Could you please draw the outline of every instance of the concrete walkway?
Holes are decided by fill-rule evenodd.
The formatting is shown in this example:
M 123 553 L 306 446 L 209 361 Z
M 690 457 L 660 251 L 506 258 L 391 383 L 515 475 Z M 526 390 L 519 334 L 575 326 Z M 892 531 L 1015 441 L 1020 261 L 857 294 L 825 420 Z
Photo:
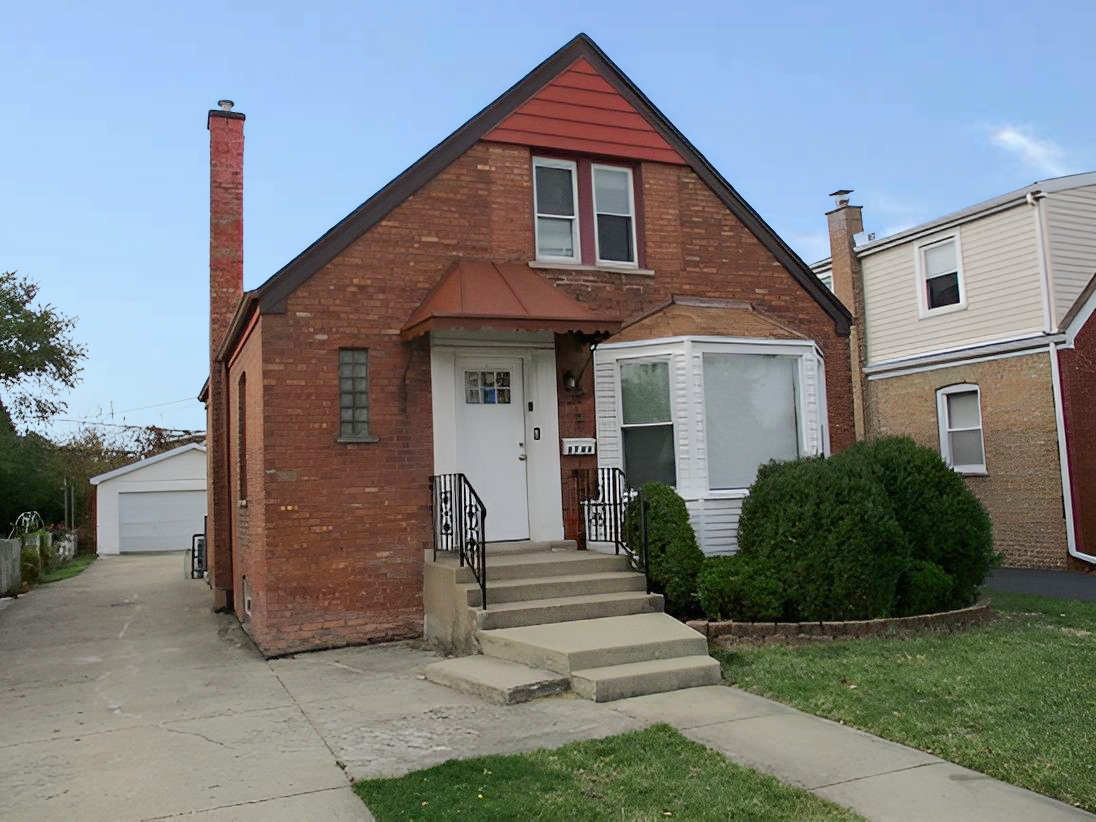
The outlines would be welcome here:
M 1072 571 L 1033 569 L 1001 568 L 993 571 L 984 587 L 991 592 L 996 591 L 1038 595 L 1066 599 L 1096 602 L 1096 574 L 1083 573 Z
M 908 749 L 731 688 L 715 686 L 599 704 L 564 695 L 515 706 L 495 705 L 424 680 L 421 670 L 438 657 L 408 643 L 337 650 L 266 662 L 231 618 L 208 612 L 208 589 L 203 582 L 184 580 L 178 556 L 101 559 L 79 577 L 40 588 L 0 610 L 0 815 L 6 820 L 131 820 L 162 819 L 233 820 L 370 819 L 349 786 L 352 779 L 403 774 L 456 757 L 529 750 L 669 722 L 689 736 L 735 759 L 856 809 L 872 820 L 1047 820 L 1093 818 L 1067 806 Z

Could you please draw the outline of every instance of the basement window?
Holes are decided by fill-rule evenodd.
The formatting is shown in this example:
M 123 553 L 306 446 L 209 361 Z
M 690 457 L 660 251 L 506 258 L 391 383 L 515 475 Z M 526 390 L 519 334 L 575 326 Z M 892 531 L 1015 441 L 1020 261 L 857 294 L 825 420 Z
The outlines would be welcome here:
M 986 470 L 982 422 L 980 408 L 980 387 L 972 384 L 959 384 L 940 389 L 937 394 L 940 447 L 940 452 L 944 459 L 957 472 L 963 474 L 985 474 Z

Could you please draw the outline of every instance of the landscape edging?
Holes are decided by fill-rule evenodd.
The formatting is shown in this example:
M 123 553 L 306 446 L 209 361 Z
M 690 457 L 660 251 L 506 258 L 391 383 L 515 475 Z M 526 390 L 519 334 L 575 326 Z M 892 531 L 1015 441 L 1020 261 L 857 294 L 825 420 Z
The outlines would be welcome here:
M 982 600 L 973 605 L 960 609 L 921 615 L 865 620 L 842 621 L 800 622 L 791 623 L 690 620 L 685 624 L 712 639 L 763 641 L 825 640 L 870 637 L 910 631 L 948 632 L 972 625 L 983 624 L 993 618 L 990 600 Z

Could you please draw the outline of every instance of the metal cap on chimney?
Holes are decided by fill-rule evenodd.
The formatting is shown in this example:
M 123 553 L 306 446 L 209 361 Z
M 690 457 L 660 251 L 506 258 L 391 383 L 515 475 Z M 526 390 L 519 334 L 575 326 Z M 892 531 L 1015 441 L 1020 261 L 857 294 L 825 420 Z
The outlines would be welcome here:
M 217 102 L 217 105 L 224 111 L 231 111 L 235 103 L 231 100 L 223 99 Z
M 829 195 L 835 198 L 836 205 L 839 209 L 848 205 L 850 201 L 849 195 L 854 191 L 850 190 L 841 189 L 833 192 Z

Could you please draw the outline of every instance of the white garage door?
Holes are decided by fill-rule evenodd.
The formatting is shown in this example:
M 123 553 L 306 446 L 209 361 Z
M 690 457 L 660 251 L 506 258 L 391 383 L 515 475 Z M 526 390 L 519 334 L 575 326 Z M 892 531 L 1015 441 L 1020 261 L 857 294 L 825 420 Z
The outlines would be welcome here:
M 206 511 L 206 491 L 156 491 L 152 492 L 124 492 L 119 494 L 120 552 L 155 551 L 180 551 L 189 548 L 192 534 L 201 532 Z

